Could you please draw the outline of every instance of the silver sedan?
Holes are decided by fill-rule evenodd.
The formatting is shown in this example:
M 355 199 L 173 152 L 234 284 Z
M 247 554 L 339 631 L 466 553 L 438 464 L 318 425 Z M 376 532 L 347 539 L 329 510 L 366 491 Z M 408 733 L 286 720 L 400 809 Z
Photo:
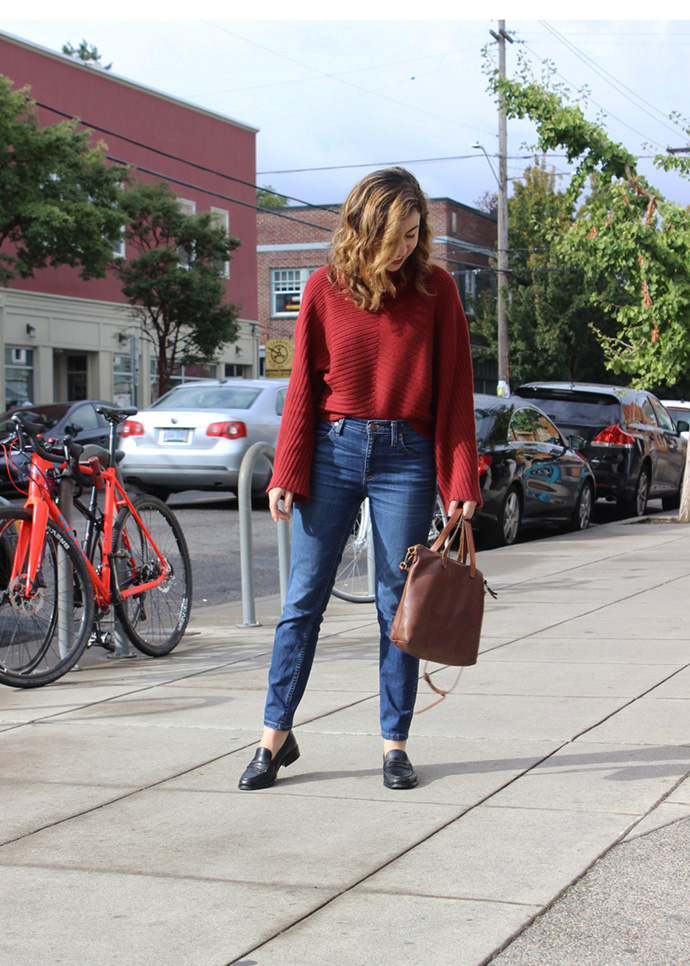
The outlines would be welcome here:
M 125 481 L 165 499 L 170 493 L 191 489 L 217 491 L 236 490 L 241 462 L 250 446 L 260 441 L 276 446 L 288 381 L 229 379 L 225 380 L 207 380 L 179 385 L 168 392 L 147 409 L 126 421 L 122 426 L 120 447 L 125 453 L 121 466 Z M 264 491 L 271 477 L 271 467 L 267 457 L 261 456 L 255 464 L 251 489 L 258 494 Z

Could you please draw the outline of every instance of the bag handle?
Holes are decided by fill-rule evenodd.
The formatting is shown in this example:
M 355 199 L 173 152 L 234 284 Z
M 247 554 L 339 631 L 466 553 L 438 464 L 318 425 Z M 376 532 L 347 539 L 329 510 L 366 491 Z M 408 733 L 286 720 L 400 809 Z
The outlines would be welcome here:
M 460 545 L 456 559 L 461 563 L 465 563 L 469 554 L 470 575 L 474 578 L 476 571 L 476 560 L 474 540 L 470 522 L 462 516 L 462 508 L 458 507 L 453 513 L 448 522 L 431 547 L 431 552 L 438 552 L 445 543 L 446 545 L 442 552 L 443 566 L 446 567 L 450 547 L 460 528 Z

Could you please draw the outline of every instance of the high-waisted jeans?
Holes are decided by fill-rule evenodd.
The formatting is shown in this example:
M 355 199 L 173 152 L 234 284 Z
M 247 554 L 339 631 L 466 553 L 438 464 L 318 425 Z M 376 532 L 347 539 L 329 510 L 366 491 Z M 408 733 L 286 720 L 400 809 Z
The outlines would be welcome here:
M 334 422 L 318 422 L 311 474 L 311 495 L 309 501 L 295 505 L 290 570 L 286 601 L 275 635 L 264 721 L 265 726 L 282 731 L 290 730 L 311 670 L 320 626 L 334 584 L 336 572 L 363 498 L 369 497 L 374 549 L 376 605 L 380 630 L 380 721 L 382 737 L 395 741 L 406 741 L 416 698 L 419 661 L 392 645 L 389 635 L 407 575 L 399 567 L 409 546 L 427 541 L 436 495 L 436 478 L 433 442 L 415 431 L 405 421 L 367 421 L 347 417 Z

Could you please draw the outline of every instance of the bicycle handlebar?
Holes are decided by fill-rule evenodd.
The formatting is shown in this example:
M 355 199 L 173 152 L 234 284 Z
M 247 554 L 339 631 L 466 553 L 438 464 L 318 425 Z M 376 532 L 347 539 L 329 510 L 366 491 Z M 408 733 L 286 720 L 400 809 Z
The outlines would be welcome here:
M 20 432 L 24 432 L 30 439 L 34 450 L 42 459 L 53 462 L 58 461 L 62 462 L 67 461 L 78 464 L 78 460 L 84 449 L 81 445 L 73 440 L 71 436 L 64 436 L 61 448 L 50 449 L 44 442 L 45 427 L 40 423 L 32 420 L 22 413 L 15 413 L 11 418 L 17 425 Z

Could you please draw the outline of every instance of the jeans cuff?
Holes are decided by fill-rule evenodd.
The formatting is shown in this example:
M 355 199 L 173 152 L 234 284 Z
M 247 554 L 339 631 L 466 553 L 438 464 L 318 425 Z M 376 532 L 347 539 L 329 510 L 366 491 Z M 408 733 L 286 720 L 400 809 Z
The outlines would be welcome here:
M 265 720 L 264 719 L 263 726 L 278 731 L 284 732 L 288 732 L 292 730 L 292 723 L 288 724 L 279 724 Z

